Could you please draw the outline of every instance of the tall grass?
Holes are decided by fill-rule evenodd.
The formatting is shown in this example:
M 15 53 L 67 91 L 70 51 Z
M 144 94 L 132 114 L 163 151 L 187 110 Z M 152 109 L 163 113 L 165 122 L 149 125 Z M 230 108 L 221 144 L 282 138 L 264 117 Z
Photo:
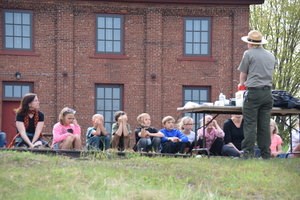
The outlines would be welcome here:
M 71 159 L 66 157 L 56 156 L 37 155 L 26 152 L 9 152 L 1 151 L 0 156 L 0 199 L 43 199 L 72 200 L 80 199 L 89 200 L 98 199 L 123 200 L 185 199 L 264 199 L 300 199 L 299 187 L 300 175 L 300 164 L 299 159 L 246 160 L 235 160 L 227 158 L 173 158 L 159 157 L 151 158 L 132 155 L 123 158 L 117 157 L 95 156 L 88 159 Z

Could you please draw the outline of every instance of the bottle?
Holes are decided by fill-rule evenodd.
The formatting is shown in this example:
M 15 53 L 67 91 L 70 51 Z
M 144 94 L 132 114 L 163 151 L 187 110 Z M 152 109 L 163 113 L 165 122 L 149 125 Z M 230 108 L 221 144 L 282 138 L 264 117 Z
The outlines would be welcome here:
M 243 106 L 244 97 L 244 93 L 246 89 L 245 85 L 240 85 L 239 87 L 238 85 L 238 90 L 235 94 L 235 96 L 236 106 L 241 107 Z
M 219 101 L 221 106 L 224 106 L 225 104 L 226 96 L 222 93 L 220 93 L 219 96 Z

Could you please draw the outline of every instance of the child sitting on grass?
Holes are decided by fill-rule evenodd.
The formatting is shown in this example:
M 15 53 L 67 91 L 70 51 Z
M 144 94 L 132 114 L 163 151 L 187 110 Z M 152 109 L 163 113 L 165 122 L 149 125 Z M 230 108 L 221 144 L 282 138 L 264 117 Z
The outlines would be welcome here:
M 136 150 L 139 151 L 145 151 L 143 152 L 153 151 L 159 154 L 160 148 L 161 139 L 164 135 L 163 134 L 158 132 L 158 130 L 152 127 L 151 126 L 151 119 L 149 114 L 147 113 L 142 113 L 137 117 L 137 121 L 140 125 L 135 129 L 136 143 Z
M 180 153 L 184 153 L 184 150 L 186 145 L 188 141 L 188 138 L 179 130 L 174 127 L 175 119 L 171 116 L 167 116 L 163 118 L 162 123 L 164 127 L 164 128 L 159 131 L 161 133 L 165 136 L 161 138 L 162 149 L 161 153 L 170 153 L 174 154 L 179 152 Z
M 103 115 L 99 114 L 95 114 L 92 118 L 93 126 L 88 128 L 86 134 L 86 146 L 88 150 L 107 150 L 110 146 L 110 137 L 106 130 L 104 126 L 104 119 Z

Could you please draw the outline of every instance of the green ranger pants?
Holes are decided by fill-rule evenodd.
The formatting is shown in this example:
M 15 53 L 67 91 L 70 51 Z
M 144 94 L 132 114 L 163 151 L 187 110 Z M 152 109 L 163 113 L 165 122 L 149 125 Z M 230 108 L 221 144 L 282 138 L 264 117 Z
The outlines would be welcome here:
M 270 113 L 273 106 L 273 101 L 271 92 L 270 88 L 250 88 L 244 93 L 243 115 L 244 123 L 243 127 L 244 135 L 244 139 L 242 142 L 242 148 L 245 154 L 245 157 L 254 157 L 254 147 L 257 139 L 257 144 L 261 152 L 262 158 L 266 159 L 270 158 L 270 146 L 271 142 L 270 129 Z

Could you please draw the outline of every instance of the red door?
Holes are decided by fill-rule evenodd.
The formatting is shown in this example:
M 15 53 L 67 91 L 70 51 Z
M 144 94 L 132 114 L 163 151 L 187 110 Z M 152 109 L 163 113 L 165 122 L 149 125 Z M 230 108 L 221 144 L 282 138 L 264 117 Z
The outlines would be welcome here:
M 16 116 L 14 109 L 18 108 L 20 104 L 20 102 L 18 101 L 3 101 L 2 104 L 3 108 L 2 109 L 2 117 L 1 115 L 2 121 L 2 131 L 6 133 L 7 143 L 6 145 L 10 144 L 13 138 L 16 134 L 15 118 Z

